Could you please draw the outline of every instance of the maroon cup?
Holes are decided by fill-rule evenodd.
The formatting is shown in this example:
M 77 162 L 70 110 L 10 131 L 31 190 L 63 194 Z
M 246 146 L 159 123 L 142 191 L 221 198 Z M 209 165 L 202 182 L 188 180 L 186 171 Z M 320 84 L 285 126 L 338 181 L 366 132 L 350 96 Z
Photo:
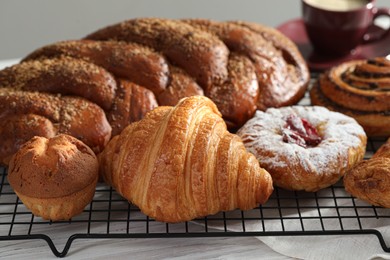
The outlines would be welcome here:
M 368 0 L 360 7 L 346 10 L 336 11 L 330 8 L 325 9 L 321 7 L 309 4 L 306 0 L 302 0 L 302 15 L 306 30 L 310 40 L 316 52 L 327 56 L 338 57 L 350 54 L 357 46 L 366 42 L 371 42 L 383 38 L 390 30 L 390 28 L 380 34 L 368 34 L 367 29 L 373 25 L 375 19 L 380 16 L 386 16 L 390 17 L 390 8 L 377 8 L 375 5 L 375 0 Z M 320 0 L 325 2 L 328 0 Z

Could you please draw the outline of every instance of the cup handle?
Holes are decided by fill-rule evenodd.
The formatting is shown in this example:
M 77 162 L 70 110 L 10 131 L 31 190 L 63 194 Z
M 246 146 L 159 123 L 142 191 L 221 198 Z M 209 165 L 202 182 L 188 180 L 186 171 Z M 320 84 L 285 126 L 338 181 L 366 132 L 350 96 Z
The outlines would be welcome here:
M 390 27 L 384 30 L 374 30 L 373 32 L 369 32 L 364 35 L 363 40 L 364 43 L 367 43 L 379 40 L 383 38 L 389 33 L 390 33 Z M 390 20 L 390 9 L 388 8 L 374 8 L 373 11 L 374 15 L 373 16 L 373 21 L 380 16 L 387 16 Z

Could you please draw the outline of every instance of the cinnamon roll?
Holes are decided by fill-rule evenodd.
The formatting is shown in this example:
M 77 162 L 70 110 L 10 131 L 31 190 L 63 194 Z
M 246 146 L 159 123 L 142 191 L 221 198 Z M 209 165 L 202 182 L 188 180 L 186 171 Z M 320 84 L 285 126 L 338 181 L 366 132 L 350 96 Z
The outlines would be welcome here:
M 367 60 L 358 60 L 347 62 L 332 68 L 320 76 L 318 80 L 311 90 L 310 95 L 312 104 L 324 106 L 331 110 L 343 113 L 355 118 L 364 129 L 369 136 L 390 136 L 390 60 L 383 57 Z

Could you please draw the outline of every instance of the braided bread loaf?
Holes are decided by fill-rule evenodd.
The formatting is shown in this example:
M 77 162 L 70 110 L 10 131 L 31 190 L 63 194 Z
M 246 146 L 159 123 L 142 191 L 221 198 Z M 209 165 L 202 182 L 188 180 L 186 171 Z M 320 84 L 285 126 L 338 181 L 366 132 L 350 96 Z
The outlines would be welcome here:
M 65 95 L 78 96 L 98 105 L 104 111 L 112 129 L 112 135 L 117 135 L 130 123 L 141 119 L 149 111 L 160 105 L 175 105 L 181 98 L 196 95 L 206 95 L 214 101 L 221 112 L 230 129 L 237 129 L 253 116 L 255 110 L 294 104 L 304 95 L 309 79 L 309 73 L 303 58 L 294 44 L 276 30 L 251 23 L 241 22 L 217 22 L 206 20 L 176 20 L 148 18 L 130 20 L 102 29 L 89 35 L 85 39 L 60 42 L 45 46 L 33 52 L 23 59 L 21 63 L 0 71 L 0 87 L 26 92 L 37 91 Z
M 171 20 L 151 18 L 129 20 L 101 29 L 87 36 L 86 39 L 101 40 L 116 40 L 139 43 L 154 49 L 166 56 L 169 62 L 183 68 L 204 89 L 207 96 L 217 85 L 226 89 L 218 94 L 224 94 L 220 102 L 219 108 L 225 118 L 230 115 L 235 127 L 240 126 L 253 115 L 256 107 L 263 110 L 269 107 L 276 107 L 294 104 L 303 96 L 309 80 L 309 73 L 305 62 L 295 45 L 286 37 L 274 29 L 252 23 L 235 21 L 223 22 L 196 19 L 190 20 Z M 251 111 L 247 111 L 246 115 L 234 114 L 233 110 L 250 101 L 255 103 Z M 232 54 L 243 55 L 242 59 L 248 59 L 251 65 L 240 62 L 229 67 L 230 58 Z M 257 90 L 252 92 L 260 95 L 246 94 L 248 90 L 241 85 L 251 83 L 255 77 L 258 86 L 250 85 Z M 233 94 L 236 105 L 228 104 L 232 107 L 224 112 L 222 105 L 228 105 L 223 101 Z M 253 70 L 254 74 L 249 72 L 239 76 L 245 70 Z M 212 96 L 213 102 L 218 97 Z M 237 79 L 231 79 L 232 74 Z
M 82 141 L 97 153 L 103 150 L 111 136 L 111 128 L 105 116 L 104 112 L 100 107 L 93 103 L 77 97 L 63 97 L 45 93 L 39 93 L 27 92 L 4 88 L 0 89 L 0 158 L 0 164 L 8 165 L 10 158 L 19 148 L 23 144 L 35 136 L 39 136 L 50 138 L 61 133 L 72 135 Z

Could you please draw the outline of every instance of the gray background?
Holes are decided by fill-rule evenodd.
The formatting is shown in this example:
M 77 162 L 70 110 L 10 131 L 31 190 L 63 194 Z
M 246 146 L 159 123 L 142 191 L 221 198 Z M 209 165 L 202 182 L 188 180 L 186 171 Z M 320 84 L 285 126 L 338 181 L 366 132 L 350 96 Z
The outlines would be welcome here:
M 231 20 L 236 19 L 252 21 L 275 27 L 280 24 L 301 15 L 300 0 L 179 0 L 113 0 L 109 1 L 95 0 L 0 0 L 0 60 L 4 59 L 21 58 L 37 48 L 50 43 L 62 40 L 77 39 L 104 26 L 135 17 L 196 18 L 209 18 L 219 20 Z M 390 0 L 377 0 L 377 5 L 390 7 Z

